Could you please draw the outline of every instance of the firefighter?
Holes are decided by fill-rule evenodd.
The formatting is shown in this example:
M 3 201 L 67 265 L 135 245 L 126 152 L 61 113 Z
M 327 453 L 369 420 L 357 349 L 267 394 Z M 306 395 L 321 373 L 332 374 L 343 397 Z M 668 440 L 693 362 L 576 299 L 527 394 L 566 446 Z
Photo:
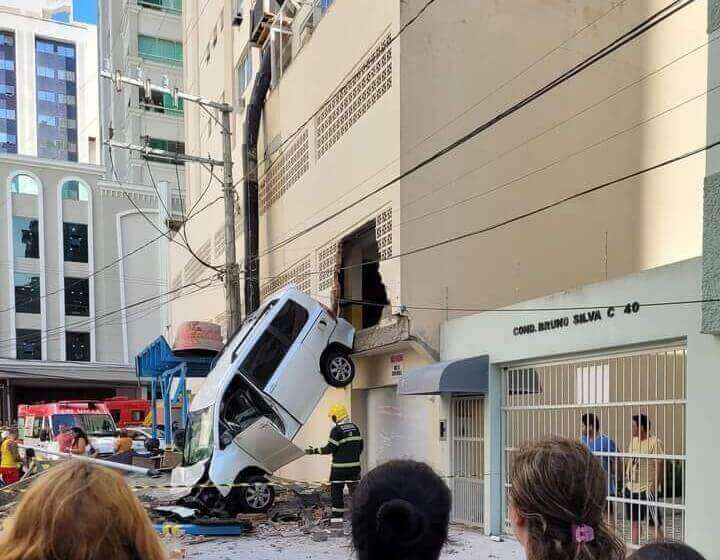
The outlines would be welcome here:
M 305 451 L 309 455 L 332 455 L 332 464 L 330 476 L 332 503 L 332 523 L 342 523 L 345 511 L 344 502 L 344 489 L 347 484 L 351 498 L 361 477 L 361 468 L 360 457 L 364 447 L 364 443 L 359 428 L 350 421 L 346 406 L 339 404 L 335 404 L 329 409 L 328 416 L 335 425 L 331 430 L 327 446 L 320 448 L 310 448 Z

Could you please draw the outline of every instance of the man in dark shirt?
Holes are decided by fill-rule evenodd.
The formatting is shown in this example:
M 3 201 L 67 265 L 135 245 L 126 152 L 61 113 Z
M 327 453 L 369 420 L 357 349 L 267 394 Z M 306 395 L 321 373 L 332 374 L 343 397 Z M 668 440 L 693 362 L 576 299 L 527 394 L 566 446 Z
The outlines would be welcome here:
M 364 442 L 358 427 L 350 421 L 347 410 L 344 405 L 336 404 L 331 407 L 328 415 L 335 424 L 331 431 L 327 445 L 321 448 L 310 448 L 305 452 L 310 455 L 332 455 L 332 463 L 330 476 L 332 503 L 332 523 L 342 523 L 346 509 L 344 503 L 344 489 L 347 484 L 351 498 L 361 477 L 361 466 L 360 457 L 364 448 Z

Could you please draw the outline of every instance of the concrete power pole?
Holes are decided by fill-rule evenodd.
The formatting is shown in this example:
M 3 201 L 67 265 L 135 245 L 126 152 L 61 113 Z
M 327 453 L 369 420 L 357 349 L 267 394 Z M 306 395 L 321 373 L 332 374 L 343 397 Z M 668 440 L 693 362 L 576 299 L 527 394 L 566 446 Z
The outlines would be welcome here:
M 226 294 L 227 333 L 229 338 L 240 327 L 241 318 L 239 268 L 236 258 L 235 233 L 235 192 L 233 178 L 232 145 L 230 119 L 233 109 L 231 105 L 207 99 L 181 92 L 176 88 L 163 87 L 151 83 L 149 79 L 133 78 L 121 75 L 120 72 L 112 73 L 108 70 L 104 70 L 100 73 L 103 78 L 113 81 L 116 92 L 121 92 L 123 84 L 144 88 L 147 97 L 154 91 L 171 95 L 174 101 L 181 99 L 198 104 L 208 112 L 221 126 L 223 138 L 223 160 L 218 160 L 208 157 L 174 153 L 142 146 L 108 140 L 104 142 L 107 146 L 134 151 L 166 159 L 170 162 L 179 161 L 200 163 L 206 165 L 223 167 L 223 189 L 225 209 L 225 262 L 224 279 Z M 220 122 L 209 109 L 213 109 L 222 113 Z
M 228 340 L 239 329 L 241 322 L 239 268 L 236 257 L 235 199 L 235 191 L 233 181 L 233 170 L 230 119 L 230 111 L 222 111 L 222 119 L 224 184 L 223 188 L 225 209 L 225 292 L 226 300 L 227 332 Z

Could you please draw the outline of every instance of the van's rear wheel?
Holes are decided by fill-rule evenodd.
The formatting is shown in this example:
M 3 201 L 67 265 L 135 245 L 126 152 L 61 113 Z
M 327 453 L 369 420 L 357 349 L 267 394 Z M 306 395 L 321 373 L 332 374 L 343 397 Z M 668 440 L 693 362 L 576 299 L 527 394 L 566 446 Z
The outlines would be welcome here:
M 328 385 L 338 388 L 342 388 L 351 384 L 355 376 L 355 367 L 353 362 L 347 353 L 340 351 L 330 351 L 326 356 L 323 362 L 322 373 Z
M 275 491 L 264 476 L 254 475 L 243 481 L 247 486 L 243 485 L 236 489 L 237 504 L 241 511 L 249 513 L 265 513 L 273 506 L 275 499 Z

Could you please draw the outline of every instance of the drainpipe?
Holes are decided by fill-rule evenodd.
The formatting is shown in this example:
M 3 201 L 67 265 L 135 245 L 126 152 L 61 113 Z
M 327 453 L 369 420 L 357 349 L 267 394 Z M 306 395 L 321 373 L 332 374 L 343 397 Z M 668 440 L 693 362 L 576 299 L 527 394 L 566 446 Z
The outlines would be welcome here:
M 258 309 L 260 303 L 259 274 L 259 242 L 258 173 L 258 140 L 261 117 L 266 97 L 271 81 L 272 68 L 271 61 L 271 51 L 269 46 L 264 53 L 254 84 L 250 102 L 247 106 L 242 150 L 244 178 L 244 282 L 245 312 L 247 316 Z

